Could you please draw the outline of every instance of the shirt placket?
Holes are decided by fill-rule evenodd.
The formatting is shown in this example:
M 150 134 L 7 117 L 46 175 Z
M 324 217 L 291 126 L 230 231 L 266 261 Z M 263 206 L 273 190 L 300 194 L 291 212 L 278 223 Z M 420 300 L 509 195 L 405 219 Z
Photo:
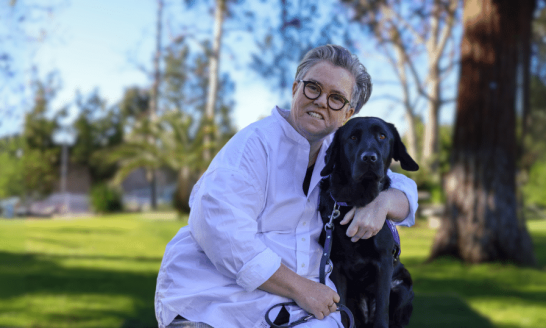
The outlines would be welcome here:
M 309 269 L 311 257 L 310 256 L 311 252 L 310 248 L 311 242 L 311 225 L 315 209 L 315 204 L 308 198 L 305 202 L 303 213 L 296 229 L 296 239 L 297 273 L 300 275 L 305 276 L 309 274 Z

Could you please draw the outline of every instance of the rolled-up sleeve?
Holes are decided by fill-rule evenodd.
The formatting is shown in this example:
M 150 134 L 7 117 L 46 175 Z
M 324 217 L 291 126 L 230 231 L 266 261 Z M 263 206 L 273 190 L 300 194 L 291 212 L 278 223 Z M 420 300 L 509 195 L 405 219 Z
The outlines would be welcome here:
M 408 216 L 402 221 L 398 222 L 392 222 L 396 225 L 406 226 L 409 227 L 415 225 L 415 216 L 418 206 L 418 197 L 417 186 L 415 182 L 411 179 L 402 174 L 392 172 L 389 168 L 387 174 L 391 180 L 390 187 L 401 191 L 405 194 L 408 200 L 410 209 Z
M 232 279 L 247 291 L 251 291 L 257 288 L 273 275 L 280 266 L 281 258 L 265 245 L 258 237 L 258 224 L 257 219 L 262 209 L 264 202 L 263 192 L 252 183 L 253 179 L 241 172 L 231 168 L 218 168 L 204 175 L 200 182 L 199 190 L 193 199 L 189 222 L 192 235 L 219 272 Z

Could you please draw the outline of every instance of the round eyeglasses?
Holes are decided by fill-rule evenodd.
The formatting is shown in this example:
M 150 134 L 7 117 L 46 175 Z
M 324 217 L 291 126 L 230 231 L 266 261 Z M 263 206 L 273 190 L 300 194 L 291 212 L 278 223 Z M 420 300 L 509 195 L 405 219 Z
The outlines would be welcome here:
M 314 100 L 321 96 L 322 91 L 321 87 L 316 82 L 310 81 L 298 80 L 298 82 L 303 82 L 304 84 L 303 92 L 306 97 L 311 100 Z M 327 97 L 327 103 L 329 108 L 335 111 L 341 110 L 345 105 L 345 104 L 350 103 L 346 98 L 339 94 L 335 93 L 330 93 Z

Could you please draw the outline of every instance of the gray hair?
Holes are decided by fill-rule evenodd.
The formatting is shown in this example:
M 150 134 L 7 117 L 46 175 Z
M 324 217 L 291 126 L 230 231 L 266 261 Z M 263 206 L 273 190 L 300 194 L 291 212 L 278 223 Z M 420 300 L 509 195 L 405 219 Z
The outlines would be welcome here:
M 355 110 L 354 114 L 357 114 L 370 97 L 372 89 L 372 85 L 371 78 L 366 69 L 356 56 L 343 47 L 338 45 L 329 45 L 331 44 L 317 47 L 309 51 L 301 61 L 297 69 L 295 77 L 296 81 L 301 80 L 313 66 L 322 61 L 327 61 L 336 66 L 346 69 L 351 73 L 355 80 L 352 92 L 352 99 L 350 104 Z

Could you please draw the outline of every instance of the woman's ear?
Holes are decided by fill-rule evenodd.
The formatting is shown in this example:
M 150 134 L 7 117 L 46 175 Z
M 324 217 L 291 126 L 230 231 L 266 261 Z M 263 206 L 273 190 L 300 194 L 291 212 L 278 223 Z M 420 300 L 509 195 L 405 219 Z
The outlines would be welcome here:
M 354 108 L 350 108 L 345 114 L 345 120 L 343 124 L 344 124 L 351 118 L 354 113 Z
M 292 90 L 293 94 L 292 92 L 292 97 L 294 97 L 296 93 L 298 85 L 298 81 L 294 81 L 293 84 Z

